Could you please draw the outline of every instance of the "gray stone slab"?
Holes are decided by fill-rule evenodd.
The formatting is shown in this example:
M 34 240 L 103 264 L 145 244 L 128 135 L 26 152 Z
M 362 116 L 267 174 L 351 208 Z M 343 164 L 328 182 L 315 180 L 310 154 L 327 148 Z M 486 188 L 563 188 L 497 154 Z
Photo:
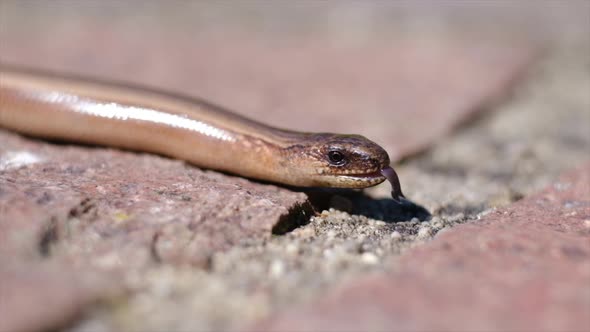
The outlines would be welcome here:
M 290 310 L 256 326 L 254 330 L 277 331 L 526 331 L 589 331 L 590 324 L 590 163 L 564 176 L 552 186 L 509 207 L 492 212 L 476 222 L 460 225 L 438 236 L 431 242 L 406 253 L 394 261 L 395 269 L 387 274 L 376 274 L 358 278 L 332 292 L 314 303 Z

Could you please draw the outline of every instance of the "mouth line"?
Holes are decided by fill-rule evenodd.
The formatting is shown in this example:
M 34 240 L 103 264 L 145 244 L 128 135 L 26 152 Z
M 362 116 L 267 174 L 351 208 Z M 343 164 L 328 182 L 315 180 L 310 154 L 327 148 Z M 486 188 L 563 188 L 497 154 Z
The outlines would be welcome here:
M 353 174 L 343 174 L 343 176 L 362 179 L 375 179 L 379 178 L 381 179 L 385 179 L 385 176 L 381 173 L 382 172 L 378 170 L 376 171 L 367 173 Z

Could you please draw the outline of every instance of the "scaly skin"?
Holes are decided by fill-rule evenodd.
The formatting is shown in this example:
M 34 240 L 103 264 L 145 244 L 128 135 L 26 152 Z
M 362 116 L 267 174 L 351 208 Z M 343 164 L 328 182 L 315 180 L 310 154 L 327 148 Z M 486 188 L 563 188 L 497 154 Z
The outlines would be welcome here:
M 375 143 L 359 135 L 345 135 L 322 133 L 304 133 L 274 128 L 235 114 L 202 100 L 144 88 L 10 68 L 0 66 L 0 126 L 25 134 L 38 137 L 110 146 L 139 151 L 147 151 L 185 160 L 197 166 L 227 172 L 246 177 L 295 186 L 314 187 L 364 188 L 384 182 L 386 178 L 381 171 L 389 169 L 390 160 L 385 150 Z

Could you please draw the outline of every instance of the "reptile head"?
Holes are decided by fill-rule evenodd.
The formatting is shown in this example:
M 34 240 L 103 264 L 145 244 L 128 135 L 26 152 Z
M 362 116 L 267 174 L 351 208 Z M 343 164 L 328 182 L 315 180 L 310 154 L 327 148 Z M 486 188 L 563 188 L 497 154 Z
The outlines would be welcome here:
M 387 152 L 377 144 L 360 135 L 322 134 L 308 134 L 307 138 L 288 148 L 290 157 L 286 162 L 292 167 L 291 175 L 298 178 L 299 183 L 305 183 L 309 186 L 348 188 L 363 188 L 377 185 L 387 179 L 380 171 L 389 166 L 390 162 Z

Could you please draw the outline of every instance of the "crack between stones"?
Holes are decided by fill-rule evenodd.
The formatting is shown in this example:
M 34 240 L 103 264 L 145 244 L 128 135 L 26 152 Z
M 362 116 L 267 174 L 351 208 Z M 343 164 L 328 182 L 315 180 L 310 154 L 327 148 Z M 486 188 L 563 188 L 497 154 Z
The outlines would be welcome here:
M 84 198 L 79 203 L 74 205 L 67 213 L 65 217 L 56 216 L 56 215 L 50 217 L 49 220 L 43 228 L 39 237 L 37 248 L 40 255 L 44 258 L 50 257 L 52 253 L 52 249 L 63 237 L 63 233 L 64 229 L 68 229 L 69 224 L 76 220 L 83 219 L 81 218 L 88 219 L 85 221 L 91 221 L 96 218 L 96 214 L 95 205 L 90 198 Z

